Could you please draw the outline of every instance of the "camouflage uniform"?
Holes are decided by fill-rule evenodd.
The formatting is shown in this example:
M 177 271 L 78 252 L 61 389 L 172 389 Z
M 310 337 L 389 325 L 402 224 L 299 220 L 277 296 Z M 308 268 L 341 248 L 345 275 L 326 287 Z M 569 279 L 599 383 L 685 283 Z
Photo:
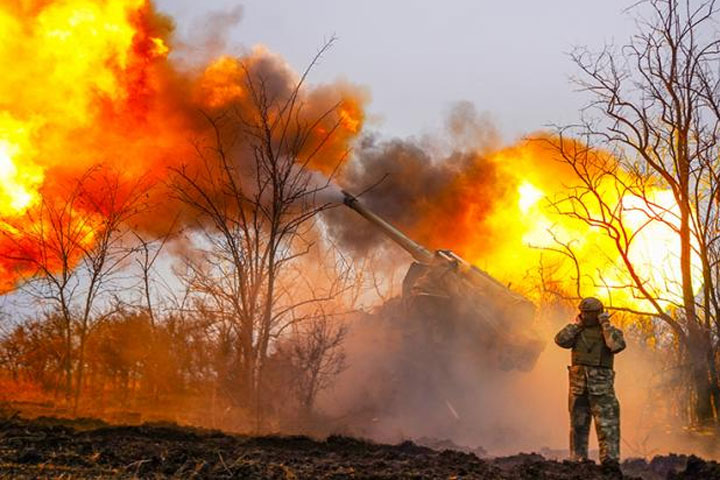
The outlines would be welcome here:
M 555 336 L 555 341 L 560 347 L 572 349 L 572 364 L 569 368 L 569 408 L 571 425 L 570 434 L 570 451 L 573 460 L 583 460 L 587 458 L 591 417 L 594 419 L 600 452 L 601 463 L 617 462 L 619 458 L 620 431 L 619 404 L 615 395 L 614 386 L 613 356 L 626 347 L 622 331 L 610 325 L 608 313 L 599 313 L 597 325 L 585 326 L 579 323 L 568 324 Z

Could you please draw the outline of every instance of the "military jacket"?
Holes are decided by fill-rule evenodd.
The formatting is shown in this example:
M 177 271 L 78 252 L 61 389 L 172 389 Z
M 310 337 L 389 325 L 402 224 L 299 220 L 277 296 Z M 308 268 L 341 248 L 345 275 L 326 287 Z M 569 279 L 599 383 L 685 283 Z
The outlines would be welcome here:
M 570 323 L 557 333 L 555 340 L 556 344 L 563 348 L 571 349 L 579 347 L 578 343 L 583 341 L 588 342 L 602 339 L 603 346 L 608 349 L 611 354 L 616 354 L 625 349 L 626 345 L 622 331 L 614 327 L 607 322 L 601 322 L 599 327 L 584 327 L 575 323 Z M 584 330 L 592 330 L 597 331 L 601 335 L 581 335 Z
M 571 393 L 577 395 L 588 393 L 594 395 L 614 394 L 614 383 L 613 356 L 623 350 L 626 346 L 622 331 L 603 321 L 599 326 L 586 327 L 573 323 L 567 325 L 555 336 L 555 342 L 562 348 L 572 349 L 572 364 L 569 368 Z

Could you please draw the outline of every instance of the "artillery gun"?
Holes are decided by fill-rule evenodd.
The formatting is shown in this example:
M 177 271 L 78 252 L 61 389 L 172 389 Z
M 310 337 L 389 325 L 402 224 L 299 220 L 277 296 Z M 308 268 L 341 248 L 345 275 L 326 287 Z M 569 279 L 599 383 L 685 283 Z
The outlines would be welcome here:
M 514 292 L 488 274 L 449 250 L 438 250 L 433 252 L 409 238 L 398 229 L 370 210 L 351 194 L 343 191 L 345 205 L 357 212 L 410 254 L 414 260 L 404 278 L 402 288 L 402 301 L 405 315 L 427 339 L 424 346 L 453 355 L 469 352 L 477 354 L 502 369 L 527 371 L 533 367 L 544 345 L 534 327 L 535 305 L 522 295 Z

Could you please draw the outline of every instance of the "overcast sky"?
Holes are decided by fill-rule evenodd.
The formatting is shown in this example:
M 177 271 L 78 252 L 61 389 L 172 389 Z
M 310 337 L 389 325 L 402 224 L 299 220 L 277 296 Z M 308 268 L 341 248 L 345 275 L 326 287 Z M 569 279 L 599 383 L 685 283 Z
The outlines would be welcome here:
M 442 124 L 450 105 L 459 100 L 471 100 L 479 111 L 490 113 L 507 140 L 552 123 L 570 122 L 575 119 L 583 96 L 574 92 L 568 77 L 575 71 L 567 53 L 577 44 L 599 49 L 606 43 L 624 43 L 633 32 L 634 24 L 631 17 L 622 11 L 632 2 L 625 0 L 538 0 L 512 1 L 482 0 L 411 1 L 373 0 L 244 0 L 156 0 L 159 9 L 175 18 L 179 35 L 186 38 L 206 28 L 204 21 L 210 13 L 242 7 L 242 20 L 230 30 L 230 45 L 247 48 L 260 43 L 281 54 L 298 70 L 306 65 L 325 38 L 335 34 L 340 40 L 315 71 L 310 80 L 320 82 L 343 78 L 367 87 L 371 94 L 370 113 L 379 119 L 372 127 L 388 135 L 404 136 L 429 132 Z

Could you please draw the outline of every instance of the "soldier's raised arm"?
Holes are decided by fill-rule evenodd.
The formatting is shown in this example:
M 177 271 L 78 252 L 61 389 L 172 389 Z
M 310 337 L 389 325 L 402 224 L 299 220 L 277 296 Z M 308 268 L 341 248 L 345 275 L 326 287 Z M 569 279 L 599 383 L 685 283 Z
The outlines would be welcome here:
M 619 353 L 626 348 L 623 332 L 619 329 L 611 325 L 609 321 L 609 314 L 605 313 L 601 313 L 598 318 L 602 329 L 602 332 L 606 345 L 613 354 Z
M 558 332 L 555 337 L 555 343 L 559 346 L 563 348 L 571 348 L 574 346 L 577 336 L 583 328 L 577 322 L 575 323 L 570 323 Z

